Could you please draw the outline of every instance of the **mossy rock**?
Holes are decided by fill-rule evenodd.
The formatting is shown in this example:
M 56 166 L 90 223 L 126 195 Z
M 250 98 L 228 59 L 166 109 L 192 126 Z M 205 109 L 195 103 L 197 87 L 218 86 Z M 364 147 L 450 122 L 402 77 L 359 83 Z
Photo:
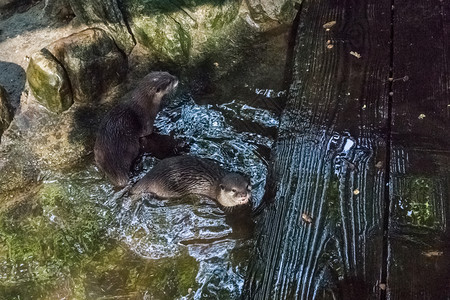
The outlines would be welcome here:
M 296 11 L 294 4 L 302 1 L 284 0 L 246 0 L 250 15 L 255 22 L 259 24 L 268 24 L 272 23 L 283 24 L 290 24 L 295 17 Z
M 166 60 L 180 64 L 188 64 L 192 59 L 202 55 L 205 51 L 204 47 L 210 39 L 220 34 L 226 26 L 232 23 L 238 15 L 241 1 L 230 0 L 226 1 L 183 1 L 179 2 L 153 1 L 142 1 L 130 0 L 123 3 L 126 18 L 135 37 L 138 43 L 149 49 L 156 55 L 161 55 L 161 59 Z
M 102 0 L 65 0 L 69 3 L 72 10 L 78 20 L 79 21 L 91 27 L 97 27 L 102 29 L 112 36 L 120 49 L 127 54 L 129 54 L 135 45 L 134 39 L 128 30 L 126 21 L 124 19 L 119 5 L 119 1 L 113 0 L 106 1 Z
M 68 77 L 63 67 L 46 48 L 42 50 L 32 55 L 27 71 L 27 79 L 31 90 L 36 99 L 40 103 L 49 110 L 56 113 L 59 113 L 68 109 L 73 103 L 73 98 Z
M 114 41 L 105 31 L 101 29 L 94 28 L 84 30 L 57 41 L 46 47 L 49 51 L 63 67 L 67 73 L 75 100 L 81 102 L 98 102 L 104 94 L 122 82 L 127 72 L 127 59 L 124 53 L 119 50 Z

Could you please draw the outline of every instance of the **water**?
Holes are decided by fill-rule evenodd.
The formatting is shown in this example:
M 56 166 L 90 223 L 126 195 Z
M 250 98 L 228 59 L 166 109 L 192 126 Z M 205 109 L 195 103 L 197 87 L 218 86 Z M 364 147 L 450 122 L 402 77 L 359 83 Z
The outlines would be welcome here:
M 189 197 L 177 200 L 155 200 L 148 196 L 133 200 L 126 194 L 120 197 L 89 160 L 77 170 L 48 174 L 47 180 L 20 205 L 0 215 L 0 295 L 6 299 L 90 299 L 122 297 L 130 299 L 232 299 L 239 297 L 243 286 L 247 264 L 252 246 L 253 223 L 249 211 L 235 210 L 225 213 L 210 199 L 199 197 Z M 228 102 L 199 105 L 187 93 L 172 101 L 158 116 L 155 125 L 160 134 L 170 134 L 189 143 L 189 154 L 216 160 L 230 171 L 243 172 L 251 177 L 253 206 L 258 206 L 263 195 L 267 171 L 268 154 L 278 125 L 277 112 L 266 108 L 256 107 L 235 99 Z M 146 154 L 137 165 L 132 180 L 136 181 L 146 173 L 158 160 Z

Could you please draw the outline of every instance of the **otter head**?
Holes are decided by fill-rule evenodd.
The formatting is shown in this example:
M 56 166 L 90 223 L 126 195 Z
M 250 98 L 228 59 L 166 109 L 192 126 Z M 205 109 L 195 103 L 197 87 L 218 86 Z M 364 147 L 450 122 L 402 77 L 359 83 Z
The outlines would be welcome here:
M 251 187 L 250 183 L 248 179 L 242 175 L 237 173 L 229 173 L 222 178 L 219 183 L 217 199 L 220 204 L 225 207 L 231 207 L 245 204 L 249 203 L 251 196 Z
M 154 95 L 157 99 L 161 100 L 164 95 L 175 93 L 178 85 L 178 78 L 172 75 L 167 72 L 152 72 L 146 75 L 142 81 L 142 88 L 146 90 L 149 95 Z

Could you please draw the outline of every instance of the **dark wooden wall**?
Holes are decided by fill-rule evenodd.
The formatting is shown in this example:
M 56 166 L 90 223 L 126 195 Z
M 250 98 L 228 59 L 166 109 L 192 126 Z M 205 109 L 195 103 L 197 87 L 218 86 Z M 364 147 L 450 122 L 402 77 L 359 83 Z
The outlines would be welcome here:
M 450 38 L 450 2 L 443 0 L 391 1 L 377 0 L 346 1 L 332 0 L 305 0 L 301 5 L 294 52 L 293 70 L 288 103 L 283 114 L 277 142 L 273 150 L 273 166 L 267 208 L 257 218 L 257 241 L 244 290 L 244 299 L 447 299 L 450 291 L 450 237 L 449 233 L 450 205 L 449 185 L 450 181 L 450 94 L 449 56 Z M 337 22 L 327 30 L 323 25 L 332 21 Z

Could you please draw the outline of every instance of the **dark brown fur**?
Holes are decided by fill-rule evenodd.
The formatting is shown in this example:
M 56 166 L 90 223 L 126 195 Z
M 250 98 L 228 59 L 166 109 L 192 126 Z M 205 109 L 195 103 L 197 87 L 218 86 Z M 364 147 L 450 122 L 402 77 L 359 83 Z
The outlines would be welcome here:
M 229 172 L 224 169 L 215 162 L 211 160 L 186 155 L 173 157 L 162 160 L 141 179 L 131 190 L 131 194 L 146 193 L 150 193 L 159 198 L 177 198 L 185 195 L 194 194 L 204 195 L 219 202 L 223 207 L 230 207 L 248 203 L 251 196 L 251 187 L 248 179 L 241 174 Z
M 114 185 L 121 187 L 126 185 L 129 179 L 128 175 L 132 165 L 139 154 L 140 145 L 138 140 L 142 137 L 149 135 L 153 132 L 153 124 L 156 116 L 160 109 L 161 101 L 164 95 L 175 92 L 178 82 L 177 78 L 166 72 L 152 72 L 144 77 L 131 95 L 131 99 L 116 106 L 106 115 L 98 133 L 94 149 L 95 159 L 98 166 L 107 176 Z

